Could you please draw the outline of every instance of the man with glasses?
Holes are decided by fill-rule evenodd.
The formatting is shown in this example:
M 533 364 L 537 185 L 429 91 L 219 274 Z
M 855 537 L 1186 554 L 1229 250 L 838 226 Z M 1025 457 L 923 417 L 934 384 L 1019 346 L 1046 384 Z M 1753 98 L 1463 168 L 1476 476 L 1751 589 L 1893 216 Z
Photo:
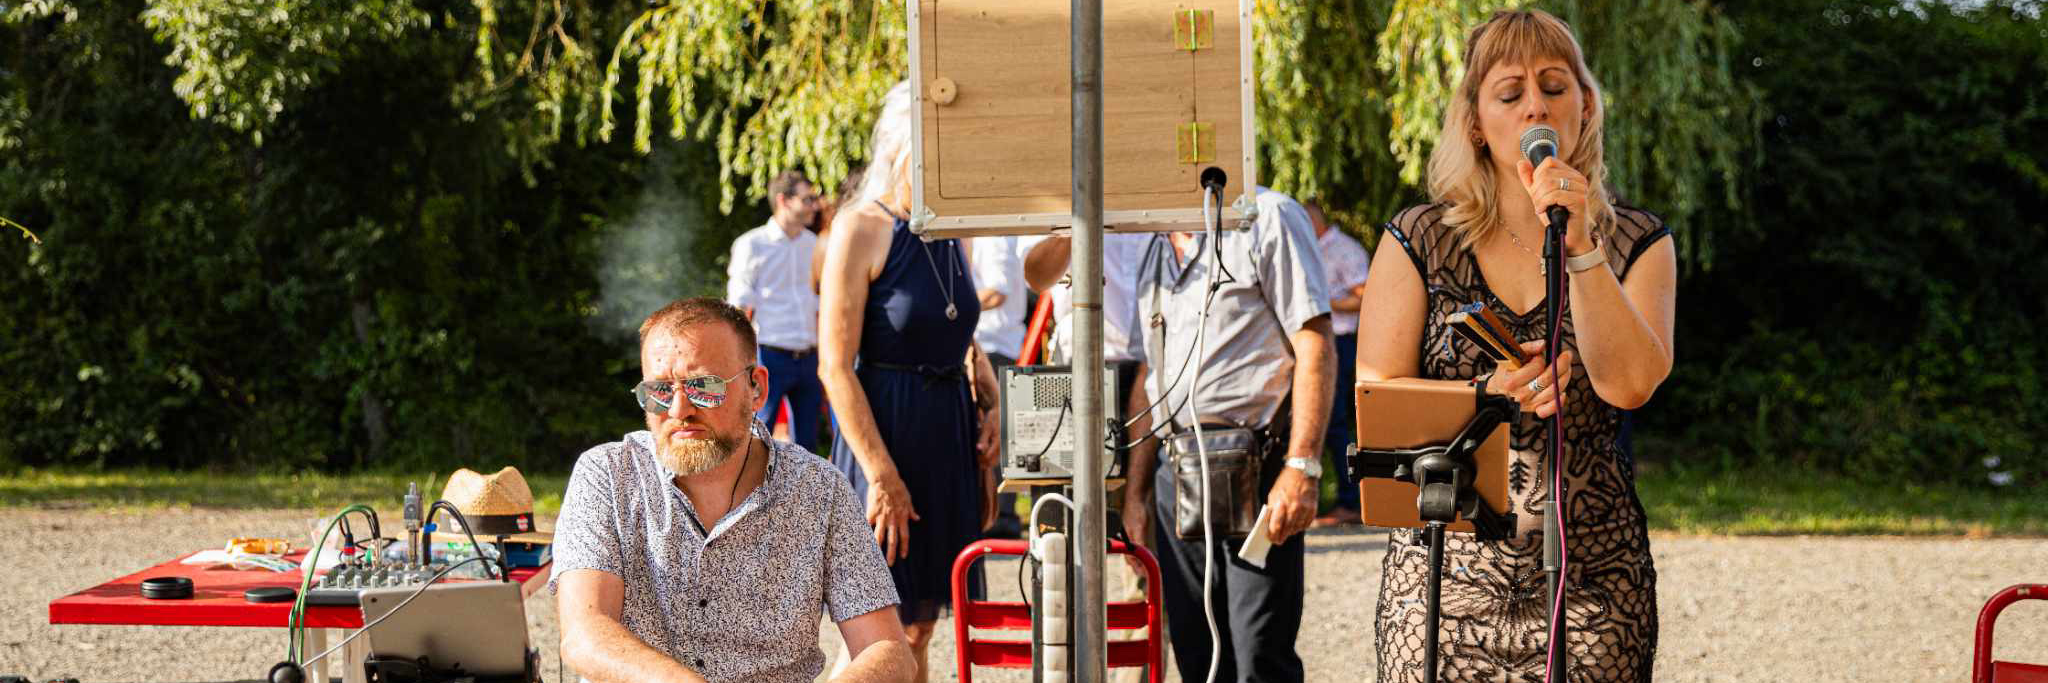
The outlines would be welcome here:
M 760 340 L 759 360 L 772 378 L 759 418 L 772 425 L 785 396 L 789 402 L 789 439 L 807 450 L 816 451 L 823 389 L 818 377 L 817 354 L 818 296 L 811 283 L 811 265 L 817 237 L 807 229 L 819 211 L 817 191 L 802 173 L 790 169 L 773 178 L 768 188 L 772 214 L 768 223 L 742 234 L 733 244 L 728 268 L 727 301 L 745 312 Z
M 916 671 L 898 614 L 895 587 L 851 488 L 831 463 L 789 442 L 772 441 L 754 412 L 764 404 L 771 373 L 756 363 L 755 331 L 742 311 L 715 299 L 696 298 L 670 303 L 640 326 L 641 381 L 630 389 L 648 428 L 585 452 L 576 463 L 556 526 L 552 588 L 556 592 L 562 628 L 561 658 L 587 680 L 754 681 L 813 682 L 824 667 L 817 634 L 820 613 L 830 613 L 852 657 L 834 681 L 907 681 Z

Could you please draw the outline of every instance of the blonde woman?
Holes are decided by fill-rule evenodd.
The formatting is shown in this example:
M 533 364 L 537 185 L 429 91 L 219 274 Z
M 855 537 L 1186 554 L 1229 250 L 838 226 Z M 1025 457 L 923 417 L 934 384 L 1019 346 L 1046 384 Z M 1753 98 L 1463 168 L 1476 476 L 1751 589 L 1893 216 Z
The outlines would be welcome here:
M 1511 540 L 1484 543 L 1464 533 L 1447 536 L 1442 604 L 1440 671 L 1444 681 L 1543 681 L 1545 676 L 1549 598 L 1542 569 L 1539 502 L 1550 496 L 1548 418 L 1561 409 L 1567 536 L 1568 681 L 1650 681 L 1658 627 L 1653 566 L 1631 458 L 1615 443 L 1624 411 L 1644 405 L 1671 370 L 1676 268 L 1672 239 L 1656 215 L 1614 204 L 1605 184 L 1601 92 L 1568 25 L 1541 11 L 1500 12 L 1470 32 L 1463 80 L 1456 89 L 1428 169 L 1431 204 L 1402 211 L 1388 224 L 1364 292 L 1363 318 L 1358 354 L 1358 378 L 1482 379 L 1490 392 L 1514 397 L 1525 411 L 1512 427 L 1510 495 L 1519 526 Z M 1427 549 L 1406 532 L 1394 533 L 1383 563 L 1376 635 L 1380 681 L 1421 680 Z M 1556 387 L 1540 352 L 1547 327 L 1542 259 L 1546 206 L 1563 206 L 1571 212 L 1564 241 L 1568 293 L 1562 313 Z M 1501 369 L 1445 326 L 1446 315 L 1473 301 L 1495 309 L 1536 361 L 1514 372 Z M 1537 123 L 1553 127 L 1560 137 L 1559 155 L 1532 168 L 1517 147 L 1522 132 Z
M 950 604 L 951 561 L 968 544 L 979 539 L 993 510 L 985 475 L 995 463 L 995 377 L 985 355 L 973 351 L 973 333 L 981 311 L 972 277 L 956 238 L 927 242 L 909 230 L 912 90 L 906 82 L 889 91 L 875 127 L 869 168 L 853 200 L 839 211 L 830 232 L 821 281 L 820 373 L 839 431 L 830 457 L 860 496 L 902 602 L 900 610 L 922 682 L 927 678 L 926 652 L 936 619 Z M 979 572 L 972 592 L 979 596 Z

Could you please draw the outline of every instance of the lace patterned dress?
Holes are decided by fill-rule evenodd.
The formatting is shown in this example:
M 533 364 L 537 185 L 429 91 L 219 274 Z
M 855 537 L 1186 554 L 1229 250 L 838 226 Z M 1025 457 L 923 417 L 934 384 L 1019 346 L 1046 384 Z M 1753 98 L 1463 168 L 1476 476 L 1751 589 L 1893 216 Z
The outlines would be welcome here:
M 1569 682 L 1651 681 L 1658 624 L 1653 567 L 1644 514 L 1633 485 L 1634 467 L 1629 454 L 1617 445 L 1623 412 L 1597 398 L 1581 364 L 1573 367 L 1563 421 L 1566 461 L 1568 677 Z M 1482 543 L 1469 534 L 1447 533 L 1441 607 L 1439 674 L 1443 681 L 1542 682 L 1545 672 L 1549 604 L 1542 564 L 1540 503 L 1550 490 L 1547 422 L 1525 412 L 1511 427 L 1510 495 L 1518 526 L 1514 539 Z M 1387 225 L 1386 237 L 1399 241 L 1424 281 L 1427 299 L 1420 376 L 1433 379 L 1470 379 L 1493 369 L 1493 362 L 1447 327 L 1444 319 L 1465 303 L 1484 302 L 1497 312 L 1517 340 L 1528 341 L 1545 337 L 1544 305 L 1519 315 L 1492 293 L 1473 256 L 1442 221 L 1441 205 L 1408 208 Z M 1376 616 L 1376 644 L 1380 682 L 1421 681 L 1429 553 L 1416 530 L 1396 530 L 1389 540 Z M 1646 212 L 1617 206 L 1617 231 L 1604 242 L 1609 266 L 1625 281 L 1631 266 L 1651 244 L 1670 235 L 1659 218 Z M 1562 315 L 1562 349 L 1578 350 L 1569 306 Z

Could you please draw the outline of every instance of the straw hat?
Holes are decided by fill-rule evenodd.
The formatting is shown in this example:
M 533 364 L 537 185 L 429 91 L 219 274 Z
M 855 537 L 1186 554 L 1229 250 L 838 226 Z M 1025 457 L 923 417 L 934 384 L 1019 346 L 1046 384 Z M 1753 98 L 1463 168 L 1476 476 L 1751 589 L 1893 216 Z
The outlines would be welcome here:
M 533 498 L 527 482 L 516 468 L 508 466 L 487 476 L 466 468 L 460 469 L 450 476 L 441 497 L 461 511 L 481 541 L 484 537 L 507 536 L 513 542 L 546 543 L 551 541 L 552 534 L 536 531 L 533 516 Z M 436 537 L 462 536 L 460 525 L 449 518 L 446 532 L 436 532 Z

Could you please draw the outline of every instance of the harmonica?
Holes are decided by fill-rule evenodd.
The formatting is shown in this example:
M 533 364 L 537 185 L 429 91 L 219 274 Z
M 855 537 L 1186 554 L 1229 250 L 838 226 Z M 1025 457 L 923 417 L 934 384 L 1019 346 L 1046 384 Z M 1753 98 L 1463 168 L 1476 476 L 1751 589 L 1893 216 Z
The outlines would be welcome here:
M 1509 370 L 1515 370 L 1529 360 L 1529 355 L 1524 353 L 1519 343 L 1494 312 L 1481 303 L 1472 303 L 1446 317 L 1447 324 L 1461 336 L 1477 346 L 1483 353 L 1501 363 Z

